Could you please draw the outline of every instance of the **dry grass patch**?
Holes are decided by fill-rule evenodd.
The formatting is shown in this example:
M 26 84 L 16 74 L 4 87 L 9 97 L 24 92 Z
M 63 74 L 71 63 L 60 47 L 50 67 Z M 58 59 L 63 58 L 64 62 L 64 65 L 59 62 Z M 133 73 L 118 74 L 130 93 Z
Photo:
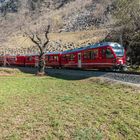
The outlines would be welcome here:
M 4 76 L 8 75 L 6 76 L 15 75 L 21 73 L 21 71 L 19 69 L 15 68 L 7 68 L 1 67 L 0 70 L 0 76 Z

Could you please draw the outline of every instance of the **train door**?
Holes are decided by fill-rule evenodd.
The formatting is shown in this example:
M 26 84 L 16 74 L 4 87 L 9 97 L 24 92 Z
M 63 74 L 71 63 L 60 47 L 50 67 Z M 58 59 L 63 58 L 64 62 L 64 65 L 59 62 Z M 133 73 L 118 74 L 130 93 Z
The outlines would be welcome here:
M 112 60 L 114 57 L 114 55 L 112 51 L 108 48 L 101 48 L 100 51 L 100 63 L 101 67 L 111 67 L 112 65 Z
M 99 51 L 99 62 L 102 67 L 106 62 L 106 48 L 100 48 Z
M 81 54 L 82 53 L 78 53 L 78 68 L 81 68 L 82 67 Z
M 107 48 L 106 51 L 106 64 L 107 62 L 108 66 L 112 66 L 113 65 L 115 56 L 113 52 L 110 48 Z

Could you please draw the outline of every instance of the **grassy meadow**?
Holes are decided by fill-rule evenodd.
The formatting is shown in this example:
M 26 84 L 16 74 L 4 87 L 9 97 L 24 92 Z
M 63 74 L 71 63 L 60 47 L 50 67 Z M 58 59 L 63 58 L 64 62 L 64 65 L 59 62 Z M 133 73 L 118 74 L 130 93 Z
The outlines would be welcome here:
M 37 77 L 33 75 L 29 74 L 21 74 L 19 73 L 14 76 L 5 76 L 1 75 L 0 78 L 0 140 L 140 140 L 140 90 L 135 87 L 131 87 L 131 86 L 102 81 L 102 80 L 91 78 L 90 79 L 74 80 L 65 80 L 65 77 L 59 78 L 52 77 L 48 76 L 42 77 Z

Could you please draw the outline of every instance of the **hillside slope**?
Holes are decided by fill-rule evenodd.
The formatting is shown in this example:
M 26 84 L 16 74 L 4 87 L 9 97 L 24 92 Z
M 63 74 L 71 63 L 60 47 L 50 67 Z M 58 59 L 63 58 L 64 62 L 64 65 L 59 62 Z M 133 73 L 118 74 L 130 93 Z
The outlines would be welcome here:
M 54 32 L 49 36 L 53 36 L 50 40 L 62 42 L 64 44 L 75 43 L 75 46 L 86 45 L 87 43 L 91 43 L 95 41 L 102 40 L 107 33 L 104 29 L 111 20 L 111 15 L 110 13 L 113 9 L 112 0 L 100 0 L 102 1 L 94 0 L 85 0 L 87 1 L 81 0 L 48 0 L 34 1 L 30 2 L 29 0 L 1 0 L 0 8 L 1 14 L 0 18 L 1 22 L 0 23 L 0 31 L 2 35 L 0 37 L 0 46 L 5 48 L 29 47 L 34 44 L 29 43 L 23 35 L 25 31 L 40 32 L 45 28 L 47 24 L 51 24 L 51 32 Z M 79 37 L 81 33 L 83 36 Z M 75 34 L 80 34 L 76 36 Z M 59 38 L 56 36 L 61 36 Z M 90 39 L 95 38 L 97 39 Z M 60 34 L 57 33 L 62 33 Z

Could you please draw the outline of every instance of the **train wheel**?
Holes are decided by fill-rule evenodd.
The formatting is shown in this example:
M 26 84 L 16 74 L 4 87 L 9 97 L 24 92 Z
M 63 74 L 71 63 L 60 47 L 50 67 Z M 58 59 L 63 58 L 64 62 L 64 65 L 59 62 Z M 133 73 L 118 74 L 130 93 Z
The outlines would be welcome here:
M 129 70 L 128 69 L 126 66 L 122 66 L 121 69 L 121 71 L 125 72 Z

